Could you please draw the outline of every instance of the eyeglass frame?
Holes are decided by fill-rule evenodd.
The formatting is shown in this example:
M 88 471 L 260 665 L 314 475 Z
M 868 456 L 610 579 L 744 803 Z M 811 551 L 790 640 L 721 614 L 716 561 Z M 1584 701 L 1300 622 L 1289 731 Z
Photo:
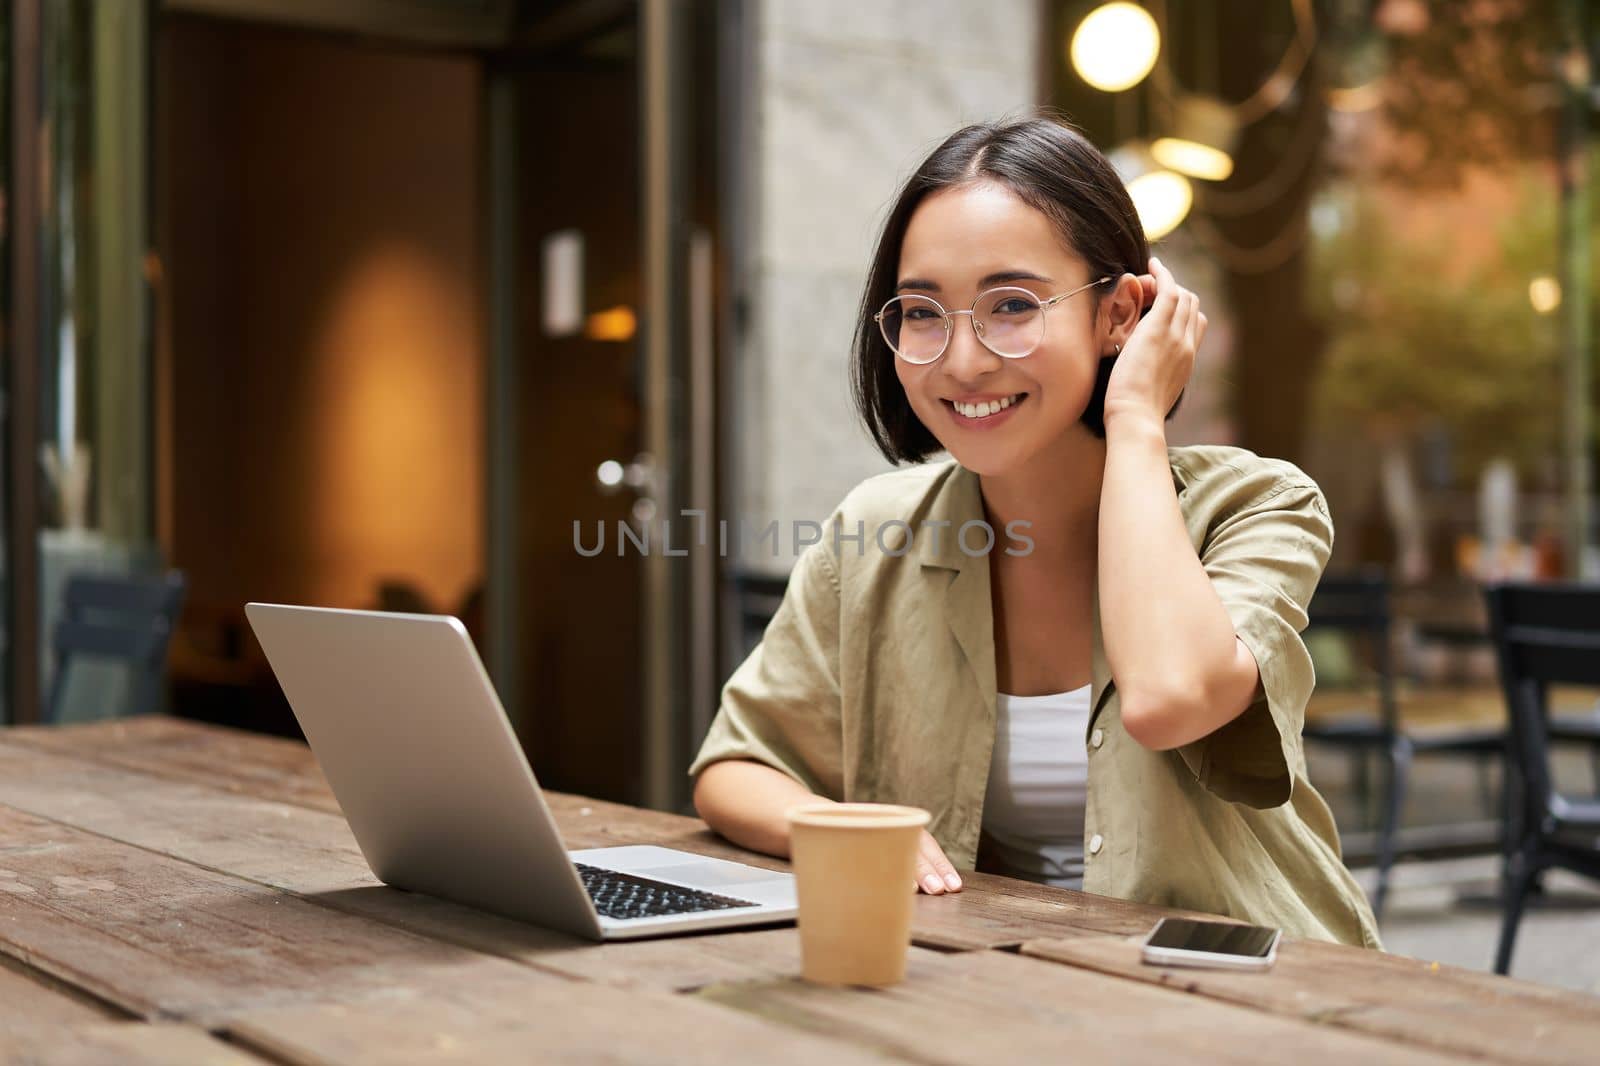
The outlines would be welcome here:
M 1081 292 L 1114 280 L 1114 276 L 1106 275 L 1066 292 L 1042 300 L 1030 290 L 1015 285 L 995 286 L 978 293 L 968 310 L 948 310 L 933 297 L 917 293 L 905 293 L 892 296 L 872 317 L 879 326 L 880 334 L 896 357 L 913 366 L 927 366 L 937 362 L 947 352 L 954 330 L 952 318 L 959 315 L 975 316 L 977 304 L 986 296 L 997 291 L 1016 291 L 1025 293 L 1038 301 L 1041 314 L 1057 303 Z M 945 339 L 937 354 L 925 361 L 917 361 L 907 358 L 889 340 L 884 328 L 883 318 L 890 304 L 907 297 L 916 297 L 927 300 L 940 311 L 944 324 Z M 1032 355 L 1044 341 L 1047 319 L 1042 321 L 1040 338 L 1027 352 L 1012 354 L 999 352 L 989 345 L 973 318 L 974 334 L 985 349 L 1004 359 L 1021 359 Z

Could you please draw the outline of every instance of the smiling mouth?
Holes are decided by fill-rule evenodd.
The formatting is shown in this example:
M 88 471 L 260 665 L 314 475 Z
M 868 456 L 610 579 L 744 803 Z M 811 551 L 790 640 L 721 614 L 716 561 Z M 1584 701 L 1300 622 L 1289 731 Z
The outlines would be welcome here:
M 964 421 L 982 421 L 992 418 L 1021 404 L 1027 397 L 1027 393 L 1018 393 L 1000 400 L 974 404 L 946 399 L 940 401 Z

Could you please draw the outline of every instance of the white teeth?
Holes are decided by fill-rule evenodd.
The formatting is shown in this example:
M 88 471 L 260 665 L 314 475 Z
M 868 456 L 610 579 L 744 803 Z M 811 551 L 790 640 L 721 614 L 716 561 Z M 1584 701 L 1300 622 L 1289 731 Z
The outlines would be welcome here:
M 1022 393 L 999 400 L 976 404 L 963 403 L 958 401 L 952 401 L 953 407 L 962 415 L 969 418 L 981 418 L 994 414 L 1014 404 L 1021 398 Z

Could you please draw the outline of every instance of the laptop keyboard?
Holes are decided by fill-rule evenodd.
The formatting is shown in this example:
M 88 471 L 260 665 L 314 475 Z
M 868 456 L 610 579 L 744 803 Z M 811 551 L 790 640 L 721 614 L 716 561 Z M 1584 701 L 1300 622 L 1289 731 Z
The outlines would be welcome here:
M 620 920 L 758 906 L 753 902 L 680 886 L 575 862 L 584 885 L 600 914 L 606 917 Z

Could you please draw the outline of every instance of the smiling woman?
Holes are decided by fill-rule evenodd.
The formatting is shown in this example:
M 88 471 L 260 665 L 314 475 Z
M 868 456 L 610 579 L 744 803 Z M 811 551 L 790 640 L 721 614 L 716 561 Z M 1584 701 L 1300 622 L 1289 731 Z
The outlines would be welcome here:
M 1320 489 L 1295 466 L 1226 446 L 1168 447 L 1164 427 L 1188 382 L 1207 324 L 1196 297 L 1153 257 L 1125 188 L 1100 152 L 1073 129 L 1046 119 L 965 127 L 943 142 L 913 175 L 891 209 L 868 274 L 854 354 L 853 390 L 863 419 L 886 458 L 913 466 L 864 481 L 837 508 L 833 533 L 802 555 L 765 637 L 724 687 L 721 707 L 695 763 L 697 809 L 713 828 L 749 848 L 787 854 L 786 808 L 808 798 L 914 804 L 933 814 L 922 841 L 918 886 L 930 894 L 961 889 L 959 869 L 977 868 L 1134 900 L 1221 913 L 1305 936 L 1378 946 L 1371 909 L 1343 864 L 1330 811 L 1307 779 L 1300 732 L 1314 674 L 1302 640 L 1306 607 L 1331 551 L 1333 529 Z M 841 551 L 842 532 L 896 521 L 935 531 L 979 522 L 1028 533 L 1029 550 L 970 553 L 935 535 L 908 552 Z

